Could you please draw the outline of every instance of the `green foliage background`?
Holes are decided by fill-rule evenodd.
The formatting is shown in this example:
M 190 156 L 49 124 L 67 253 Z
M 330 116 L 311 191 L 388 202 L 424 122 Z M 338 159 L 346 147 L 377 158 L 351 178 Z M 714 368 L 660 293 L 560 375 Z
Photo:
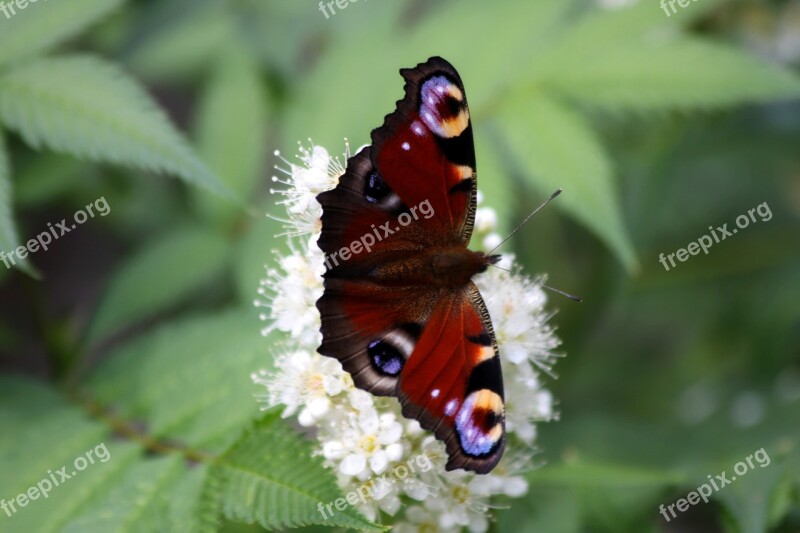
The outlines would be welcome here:
M 310 137 L 335 153 L 343 149 L 343 137 L 359 147 L 402 94 L 397 70 L 441 54 L 458 68 L 466 84 L 475 128 L 480 185 L 505 231 L 558 186 L 565 194 L 514 238 L 512 247 L 530 273 L 549 272 L 552 284 L 584 296 L 584 304 L 553 300 L 566 358 L 558 363 L 559 380 L 547 382 L 559 400 L 560 422 L 540 426 L 539 468 L 529 473 L 530 495 L 497 512 L 496 531 L 658 531 L 795 532 L 800 530 L 800 167 L 800 78 L 796 64 L 779 65 L 768 43 L 800 34 L 797 2 L 700 0 L 668 18 L 655 1 L 641 1 L 626 9 L 602 9 L 589 1 L 363 0 L 326 19 L 313 1 L 266 0 L 76 0 L 33 3 L 10 19 L 0 18 L 0 250 L 9 251 L 103 195 L 112 209 L 108 217 L 95 218 L 11 271 L 0 268 L 0 497 L 8 500 L 102 441 L 108 444 L 112 460 L 92 467 L 10 517 L 0 512 L 0 531 L 239 531 L 296 527 L 381 529 L 351 510 L 323 524 L 315 504 L 339 497 L 333 476 L 310 458 L 311 444 L 274 413 L 259 413 L 248 374 L 269 364 L 278 335 L 263 339 L 252 301 L 265 264 L 273 263 L 281 227 L 261 215 L 275 204 L 269 190 L 274 148 L 293 154 L 297 140 Z M 668 525 L 657 510 L 763 446 L 772 460 Z M 673 251 L 765 201 L 774 215 L 668 272 L 658 262 L 658 254 Z

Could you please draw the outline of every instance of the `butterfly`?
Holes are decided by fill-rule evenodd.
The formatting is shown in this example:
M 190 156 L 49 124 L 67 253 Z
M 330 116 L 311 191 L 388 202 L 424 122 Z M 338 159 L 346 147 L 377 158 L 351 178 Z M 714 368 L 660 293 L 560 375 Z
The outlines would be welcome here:
M 322 207 L 322 228 L 318 243 L 325 256 L 324 292 L 316 304 L 321 316 L 322 341 L 318 353 L 338 359 L 358 387 L 375 395 L 398 397 L 405 417 L 415 419 L 445 444 L 448 456 L 446 470 L 463 469 L 483 474 L 491 471 L 502 457 L 506 438 L 503 381 L 497 343 L 487 308 L 472 278 L 501 258 L 467 249 L 475 221 L 477 182 L 472 126 L 463 82 L 452 64 L 437 56 L 413 68 L 399 70 L 405 81 L 405 95 L 380 126 L 371 132 L 371 143 L 349 159 L 337 187 L 316 196 Z

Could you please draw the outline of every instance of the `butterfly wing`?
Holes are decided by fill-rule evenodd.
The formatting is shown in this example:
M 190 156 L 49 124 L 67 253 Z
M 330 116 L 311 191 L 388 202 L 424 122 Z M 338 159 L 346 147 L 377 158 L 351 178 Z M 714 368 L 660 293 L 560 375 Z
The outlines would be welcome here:
M 477 184 L 472 126 L 464 86 L 458 73 L 450 63 L 439 57 L 433 57 L 414 68 L 400 71 L 406 82 L 404 98 L 397 102 L 397 110 L 386 117 L 383 125 L 372 133 L 376 165 L 393 191 L 409 205 L 417 205 L 426 200 L 430 202 L 437 215 L 427 226 L 457 239 L 465 245 L 469 242 L 473 227 L 476 204 Z
M 423 428 L 434 431 L 437 438 L 445 442 L 448 455 L 447 471 L 458 468 L 484 473 L 491 471 L 503 455 L 505 440 L 504 394 L 499 354 L 490 318 L 477 287 L 471 282 L 464 291 L 440 299 L 403 370 L 397 389 L 404 416 L 419 420 Z
M 372 132 L 373 144 L 352 157 L 336 188 L 317 196 L 323 209 L 322 230 L 318 243 L 326 257 L 325 290 L 317 305 L 321 315 L 321 354 L 337 358 L 359 387 L 377 395 L 400 396 L 405 414 L 418 419 L 448 445 L 448 468 L 463 468 L 484 472 L 492 468 L 502 453 L 504 437 L 502 377 L 490 320 L 475 285 L 456 290 L 403 283 L 404 270 L 423 267 L 414 260 L 424 249 L 467 244 L 473 228 L 476 197 L 475 159 L 470 118 L 463 85 L 455 69 L 442 58 L 432 58 L 414 68 L 400 71 L 406 81 L 405 96 L 381 126 Z M 439 390 L 440 399 L 429 396 Z
M 384 124 L 372 132 L 372 145 L 363 149 L 349 161 L 346 171 L 336 189 L 321 194 L 318 198 L 323 208 L 323 232 L 318 244 L 329 257 L 363 236 L 375 235 L 376 244 L 369 252 L 348 263 L 367 261 L 360 269 L 351 269 L 349 276 L 357 275 L 370 266 L 385 261 L 381 254 L 390 250 L 397 252 L 413 250 L 425 246 L 457 242 L 468 245 L 474 224 L 477 189 L 472 128 L 464 87 L 456 70 L 445 59 L 434 57 L 414 68 L 400 70 L 406 82 L 404 98 L 397 102 L 397 109 L 385 117 Z M 397 218 L 405 213 L 413 217 L 412 231 L 398 232 Z M 338 260 L 327 264 L 329 271 L 338 269 Z M 383 239 L 391 236 L 391 246 L 386 246 Z

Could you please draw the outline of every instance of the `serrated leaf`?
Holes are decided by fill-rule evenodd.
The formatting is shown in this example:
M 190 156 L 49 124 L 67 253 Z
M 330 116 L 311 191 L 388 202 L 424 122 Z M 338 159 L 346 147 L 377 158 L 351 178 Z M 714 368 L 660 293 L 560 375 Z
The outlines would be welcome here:
M 12 210 L 12 185 L 10 175 L 11 171 L 9 158 L 4 135 L 0 129 L 0 252 L 8 254 L 14 251 L 19 244 L 19 238 Z M 10 268 L 15 266 L 29 274 L 35 275 L 35 272 L 26 259 L 19 258 L 16 254 L 12 257 L 2 255 L 2 268 Z
M 554 204 L 564 210 L 596 234 L 617 256 L 628 271 L 637 270 L 637 264 L 632 245 L 621 217 L 621 211 L 614 188 L 609 158 L 593 131 L 582 117 L 556 100 L 542 93 L 537 93 L 527 98 L 509 100 L 500 111 L 501 125 L 509 147 L 526 171 L 524 175 L 534 187 L 546 196 L 561 187 L 564 191 Z
M 639 44 L 635 46 L 627 43 L 584 51 L 577 59 L 568 61 L 559 55 L 555 57 L 551 69 L 538 75 L 536 81 L 547 85 L 566 95 L 591 105 L 609 109 L 658 110 L 711 108 L 752 102 L 800 97 L 800 78 L 788 71 L 751 56 L 745 52 L 697 39 L 683 38 L 656 44 Z
M 182 136 L 170 123 L 148 94 L 138 84 L 115 65 L 91 56 L 70 56 L 51 59 L 41 59 L 12 70 L 0 77 L 0 119 L 10 128 L 15 130 L 34 148 L 44 147 L 97 161 L 116 163 L 153 171 L 170 173 L 222 195 L 231 194 L 221 182 L 193 152 Z
M 203 512 L 201 505 L 202 492 L 207 474 L 207 465 L 195 465 L 175 485 L 172 491 L 172 502 L 169 513 L 169 531 L 173 533 L 211 533 L 217 531 L 217 516 Z
M 205 451 L 222 451 L 238 436 L 240 431 L 259 414 L 255 393 L 262 392 L 250 381 L 250 374 L 258 369 L 271 367 L 270 340 L 260 336 L 261 325 L 253 308 L 249 306 L 245 310 L 229 311 L 215 316 L 191 318 L 168 324 L 138 338 L 112 353 L 109 361 L 98 369 L 90 380 L 90 391 L 100 402 L 110 404 L 123 416 L 147 419 L 151 434 L 164 439 L 181 441 Z
M 301 438 L 282 421 L 277 413 L 270 413 L 211 466 L 210 475 L 219 485 L 219 502 L 226 517 L 233 520 L 249 523 L 257 522 L 269 529 L 319 524 L 369 531 L 383 531 L 381 527 L 370 522 L 354 509 L 349 507 L 325 519 L 319 508 L 342 497 L 332 473 L 323 467 L 321 459 L 312 455 L 312 445 Z
M 149 244 L 123 264 L 111 280 L 104 296 L 99 304 L 88 334 L 88 342 L 95 342 L 124 326 L 128 326 L 180 303 L 222 272 L 227 263 L 229 246 L 224 238 L 203 228 L 180 228 L 168 234 L 155 243 Z
M 14 14 L 9 18 L 3 16 L 0 22 L 0 64 L 21 59 L 42 51 L 80 33 L 89 26 L 122 5 L 123 0 L 87 0 L 53 1 L 42 0 L 38 2 L 29 2 L 24 9 L 20 9 L 18 4 L 7 2 L 6 10 L 13 10 Z
M 200 103 L 197 122 L 198 149 L 201 156 L 232 191 L 240 197 L 249 197 L 262 173 L 265 156 L 267 129 L 267 103 L 260 77 L 259 67 L 244 47 L 231 45 L 222 52 Z M 207 195 L 197 195 L 201 208 L 214 217 L 228 219 L 237 214 L 234 206 Z

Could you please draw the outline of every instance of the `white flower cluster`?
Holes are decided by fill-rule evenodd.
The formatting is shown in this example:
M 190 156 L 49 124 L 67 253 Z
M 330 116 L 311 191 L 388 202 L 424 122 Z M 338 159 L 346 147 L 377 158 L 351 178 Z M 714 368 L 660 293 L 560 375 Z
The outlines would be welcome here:
M 284 160 L 288 168 L 281 169 L 289 178 L 272 178 L 285 186 L 281 203 L 287 208 L 286 222 L 291 253 L 279 259 L 279 268 L 269 269 L 262 283 L 256 305 L 264 309 L 260 317 L 268 323 L 264 333 L 276 330 L 287 333 L 289 338 L 276 357 L 276 369 L 254 373 L 252 381 L 267 388 L 261 399 L 267 407 L 282 406 L 285 418 L 296 414 L 299 425 L 315 429 L 320 453 L 328 466 L 336 471 L 340 485 L 345 492 L 364 484 L 366 480 L 386 474 L 409 459 L 423 454 L 431 460 L 432 467 L 383 486 L 358 507 L 369 519 L 392 523 L 396 532 L 468 530 L 475 533 L 487 531 L 492 500 L 500 496 L 515 498 L 526 494 L 528 487 L 522 472 L 530 466 L 536 423 L 554 418 L 552 395 L 541 387 L 539 370 L 550 370 L 559 341 L 547 324 L 546 299 L 539 282 L 530 280 L 513 271 L 511 256 L 506 256 L 500 264 L 475 278 L 493 321 L 503 364 L 508 438 L 505 457 L 489 475 L 444 470 L 445 447 L 415 421 L 402 418 L 399 402 L 393 398 L 378 398 L 354 387 L 353 381 L 337 360 L 318 355 L 320 318 L 315 303 L 323 291 L 323 255 L 316 243 L 319 236 L 321 208 L 315 196 L 335 187 L 344 169 L 323 147 L 300 148 L 298 165 Z M 476 212 L 475 240 L 488 250 L 501 241 L 495 232 L 497 216 L 493 209 L 481 205 Z

